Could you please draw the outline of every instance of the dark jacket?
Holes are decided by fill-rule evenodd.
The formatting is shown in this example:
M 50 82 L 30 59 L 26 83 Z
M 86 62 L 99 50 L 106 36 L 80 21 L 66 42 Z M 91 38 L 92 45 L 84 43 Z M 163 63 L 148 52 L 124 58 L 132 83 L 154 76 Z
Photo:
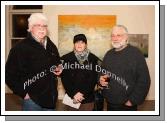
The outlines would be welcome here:
M 82 92 L 80 93 L 84 94 L 84 98 L 86 98 L 81 102 L 84 103 L 93 102 L 94 100 L 94 91 L 95 85 L 97 82 L 97 75 L 98 75 L 96 71 L 95 70 L 95 66 L 96 66 L 99 59 L 94 55 L 91 52 L 88 57 L 88 62 L 85 62 L 84 65 L 89 65 L 85 68 L 78 68 L 76 64 L 79 64 L 75 55 L 74 52 L 71 52 L 67 54 L 61 57 L 64 61 L 63 66 L 64 64 L 64 69 L 62 74 L 61 76 L 62 82 L 67 94 L 72 98 L 78 92 Z M 74 64 L 73 68 L 70 68 L 69 65 L 71 65 Z
M 127 46 L 127 47 L 120 51 L 115 51 L 115 49 L 112 49 L 108 51 L 104 57 L 102 64 L 103 68 L 110 72 L 111 78 L 110 76 L 110 81 L 109 86 L 110 84 L 110 89 L 104 89 L 104 94 L 108 102 L 112 103 L 113 104 L 124 104 L 127 100 L 131 101 L 133 105 L 138 105 L 142 103 L 147 95 L 150 87 L 150 77 L 147 65 L 144 57 L 140 50 L 130 45 Z
M 51 72 L 50 71 L 51 66 L 60 64 L 60 59 L 59 54 L 57 48 L 47 36 L 47 44 L 46 49 L 39 43 L 32 37 L 30 33 L 28 33 L 27 37 L 10 50 L 10 51 L 7 62 L 6 63 L 5 78 L 6 84 L 10 87 L 13 92 L 23 98 L 25 97 L 26 93 L 28 93 L 31 99 L 36 103 L 43 107 L 48 108 L 54 108 L 58 93 L 57 90 L 57 79 L 55 75 Z

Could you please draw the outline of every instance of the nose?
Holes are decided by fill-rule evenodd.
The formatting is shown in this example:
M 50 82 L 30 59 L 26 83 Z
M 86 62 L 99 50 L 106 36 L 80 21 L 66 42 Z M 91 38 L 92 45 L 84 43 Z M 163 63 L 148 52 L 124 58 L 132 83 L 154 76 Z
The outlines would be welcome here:
M 118 39 L 118 37 L 117 36 L 113 36 L 111 37 L 112 41 L 117 41 Z
M 80 42 L 82 41 L 78 42 L 78 46 L 82 46 L 82 42 Z
M 45 30 L 46 29 L 42 26 L 39 26 L 40 31 L 41 30 Z
M 82 48 L 82 46 L 80 45 L 78 45 L 78 48 Z

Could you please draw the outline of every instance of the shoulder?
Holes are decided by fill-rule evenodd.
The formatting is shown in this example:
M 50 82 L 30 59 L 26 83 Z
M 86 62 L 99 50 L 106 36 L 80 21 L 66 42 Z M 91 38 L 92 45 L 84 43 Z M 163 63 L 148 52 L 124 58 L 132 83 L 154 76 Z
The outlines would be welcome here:
M 28 41 L 26 37 L 25 39 L 19 40 L 17 44 L 11 48 L 11 51 L 16 51 L 14 52 L 19 51 L 19 53 L 22 49 L 26 49 L 27 43 Z
M 48 36 L 47 38 L 47 44 L 50 46 L 57 48 L 55 44 L 54 45 L 53 41 L 51 41 L 51 40 Z
M 74 52 L 72 52 L 74 51 L 70 52 L 62 56 L 61 59 L 66 60 L 70 59 L 74 57 Z
M 99 58 L 94 54 L 90 52 L 89 55 L 90 58 L 97 60 L 99 60 Z
M 132 51 L 139 52 L 139 49 L 136 47 L 129 44 L 128 47 L 128 49 Z
M 128 52 L 132 53 L 131 54 L 139 56 L 144 57 L 144 56 L 140 49 L 134 46 L 130 45 L 128 45 Z
M 8 56 L 9 57 L 16 58 L 17 56 L 22 57 L 26 50 L 27 50 L 26 39 L 23 39 L 19 41 L 16 45 L 11 48 L 9 53 Z
M 111 49 L 109 50 L 105 53 L 104 58 L 108 57 L 113 54 L 114 50 L 115 49 Z
M 94 54 L 90 52 L 88 58 L 89 61 L 92 62 L 96 63 L 97 64 L 102 62 L 103 61 Z

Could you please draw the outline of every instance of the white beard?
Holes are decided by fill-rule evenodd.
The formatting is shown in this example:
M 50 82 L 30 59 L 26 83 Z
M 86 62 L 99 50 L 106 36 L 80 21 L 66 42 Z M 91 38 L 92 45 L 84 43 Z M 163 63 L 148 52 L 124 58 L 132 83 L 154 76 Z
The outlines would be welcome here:
M 118 49 L 126 45 L 127 43 L 127 41 L 115 42 L 111 41 L 113 42 L 111 42 L 113 47 L 117 49 Z

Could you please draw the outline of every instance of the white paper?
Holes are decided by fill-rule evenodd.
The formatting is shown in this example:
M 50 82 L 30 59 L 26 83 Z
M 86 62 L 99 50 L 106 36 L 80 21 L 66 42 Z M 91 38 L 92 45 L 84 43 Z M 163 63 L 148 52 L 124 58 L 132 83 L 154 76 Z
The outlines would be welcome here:
M 64 98 L 63 99 L 63 104 L 67 105 L 74 108 L 79 109 L 79 108 L 81 104 L 82 103 L 75 103 L 74 105 L 73 100 L 74 99 L 70 99 L 72 98 L 67 95 L 69 94 L 65 94 Z

